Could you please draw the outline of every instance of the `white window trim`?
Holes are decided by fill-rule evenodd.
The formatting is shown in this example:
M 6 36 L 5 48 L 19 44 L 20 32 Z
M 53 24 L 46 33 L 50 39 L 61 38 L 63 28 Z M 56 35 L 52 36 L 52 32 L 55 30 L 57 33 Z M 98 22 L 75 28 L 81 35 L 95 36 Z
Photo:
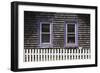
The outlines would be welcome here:
M 48 22 L 40 22 L 40 46 L 42 48 L 41 46 L 46 45 L 50 45 L 48 46 L 52 45 L 52 32 L 53 26 L 52 28 L 52 23 Z M 42 43 L 42 39 L 41 38 L 42 38 L 41 33 L 42 35 L 42 24 L 50 24 L 50 42 L 48 43 Z
M 69 24 L 74 24 L 75 26 L 75 43 L 68 43 L 68 41 L 67 36 L 68 38 L 67 34 L 68 32 L 67 31 L 67 27 L 69 23 L 67 23 L 66 26 L 66 40 L 65 44 L 66 42 L 66 47 L 77 47 L 78 45 L 78 25 L 75 23 L 71 23 Z

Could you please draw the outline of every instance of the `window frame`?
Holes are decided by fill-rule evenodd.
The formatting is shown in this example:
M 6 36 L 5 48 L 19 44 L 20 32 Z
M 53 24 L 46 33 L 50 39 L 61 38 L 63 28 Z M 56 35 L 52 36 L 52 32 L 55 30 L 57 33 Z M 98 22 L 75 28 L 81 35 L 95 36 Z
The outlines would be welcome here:
M 40 47 L 43 48 L 43 47 L 41 46 L 46 45 L 50 46 L 52 43 L 52 31 L 53 27 L 52 29 L 52 23 L 50 22 L 40 22 Z M 42 25 L 44 24 L 50 24 L 50 32 L 49 30 L 50 34 L 50 40 L 49 38 L 50 42 L 46 43 L 43 43 L 42 40 Z
M 76 22 L 72 22 L 70 23 L 66 23 L 65 26 L 65 47 L 78 47 L 78 24 Z M 68 30 L 67 32 L 68 28 L 67 30 L 68 24 L 74 24 L 75 26 L 75 43 L 68 43 Z

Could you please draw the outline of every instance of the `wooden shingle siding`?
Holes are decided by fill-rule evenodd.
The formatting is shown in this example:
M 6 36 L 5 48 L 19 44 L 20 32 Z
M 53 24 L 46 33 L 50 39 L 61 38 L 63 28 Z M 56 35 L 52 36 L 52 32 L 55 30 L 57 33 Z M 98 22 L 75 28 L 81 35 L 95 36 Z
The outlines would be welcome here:
M 79 46 L 81 46 L 85 48 L 90 48 L 90 15 L 78 15 L 78 40 Z
M 36 23 L 37 18 L 36 20 L 36 14 L 25 12 L 24 13 L 24 47 L 25 49 L 29 48 L 27 49 L 32 49 L 33 47 L 37 47 L 37 45 L 39 44 L 39 40 L 38 37 L 39 39 L 39 35 L 38 32 L 39 34 L 37 27 L 38 29 L 38 25 Z
M 55 48 L 64 48 L 64 44 L 65 38 L 64 40 L 65 24 L 68 23 L 74 23 L 72 22 L 77 21 L 78 29 L 78 45 L 79 47 L 90 48 L 90 15 L 86 14 L 79 14 L 63 13 L 59 13 L 43 12 L 33 12 L 25 11 L 24 14 L 24 48 L 27 49 L 41 48 L 40 45 L 40 22 L 48 22 L 53 24 L 52 35 L 52 44 L 54 49 Z M 52 48 L 52 47 L 48 47 L 48 48 Z
M 64 47 L 64 15 L 59 13 L 54 15 L 56 16 L 55 17 L 53 21 L 53 47 L 55 48 L 60 47 Z

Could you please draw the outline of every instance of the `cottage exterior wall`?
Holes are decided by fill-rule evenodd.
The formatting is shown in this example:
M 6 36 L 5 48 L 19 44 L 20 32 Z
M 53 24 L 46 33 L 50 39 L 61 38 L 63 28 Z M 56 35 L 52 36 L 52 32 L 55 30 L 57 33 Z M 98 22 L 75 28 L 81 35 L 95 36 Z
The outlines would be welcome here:
M 72 22 L 77 21 L 78 29 L 78 40 L 77 38 L 78 43 L 78 47 L 90 48 L 90 15 L 86 14 L 79 14 L 63 13 L 58 13 L 42 12 L 33 12 L 25 11 L 24 14 L 24 49 L 28 49 L 41 48 L 40 45 L 40 22 L 48 22 L 53 24 L 52 35 L 52 46 L 47 47 L 50 48 L 64 48 L 65 46 L 64 47 L 65 43 L 65 24 L 68 23 L 74 23 Z

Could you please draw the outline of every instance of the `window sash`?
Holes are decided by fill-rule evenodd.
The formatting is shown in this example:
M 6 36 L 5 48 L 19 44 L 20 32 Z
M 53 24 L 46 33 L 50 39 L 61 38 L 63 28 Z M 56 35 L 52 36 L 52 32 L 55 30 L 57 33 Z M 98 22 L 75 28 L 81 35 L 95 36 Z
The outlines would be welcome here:
M 74 47 L 78 45 L 78 43 L 77 39 L 78 41 L 77 37 L 78 39 L 77 35 L 78 31 L 77 28 L 77 24 L 76 23 L 67 23 L 66 26 L 66 35 L 65 39 L 66 37 L 66 42 L 64 43 L 66 43 L 65 47 Z M 70 24 L 74 25 L 74 27 L 72 26 L 74 29 L 73 33 L 72 31 L 69 32 L 68 28 L 69 30 L 68 26 L 69 24 L 72 25 Z M 71 38 L 74 40 L 69 40 L 68 38 L 72 39 Z M 72 29 L 71 27 L 70 29 Z M 70 37 L 69 38 L 69 36 L 70 36 Z
M 49 23 L 47 24 L 48 23 L 43 23 L 41 29 L 42 27 L 41 31 L 44 32 L 50 32 L 50 24 Z M 49 24 L 49 25 L 48 26 L 48 24 Z
M 43 44 L 51 44 L 51 23 L 47 22 L 40 22 L 40 45 Z M 45 35 L 49 35 L 49 42 L 43 42 L 42 39 L 43 35 L 42 37 L 43 33 Z M 42 30 L 42 25 L 48 25 L 49 23 L 49 32 L 45 31 L 47 32 L 43 31 Z
M 50 42 L 50 34 L 41 34 L 42 38 L 40 39 L 42 40 L 41 43 L 46 43 Z

